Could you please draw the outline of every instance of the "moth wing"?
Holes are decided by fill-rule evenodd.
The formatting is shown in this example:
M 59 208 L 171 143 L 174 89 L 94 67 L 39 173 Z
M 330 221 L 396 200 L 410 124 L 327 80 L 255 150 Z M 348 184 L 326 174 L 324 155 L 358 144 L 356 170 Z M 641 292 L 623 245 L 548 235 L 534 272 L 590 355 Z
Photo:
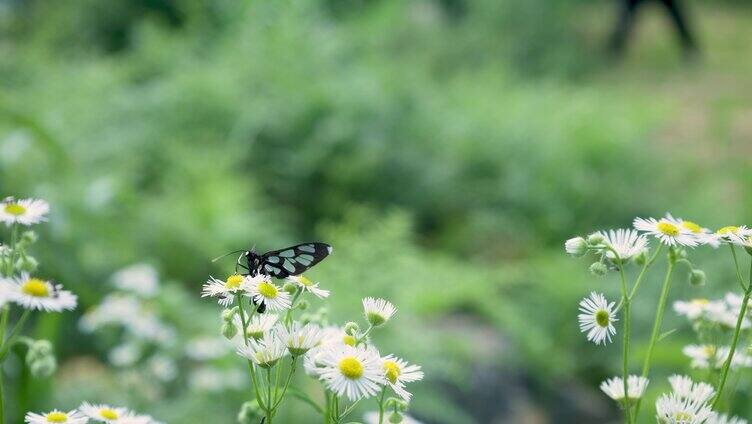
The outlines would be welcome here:
M 332 247 L 326 243 L 316 242 L 309 242 L 300 244 L 286 248 L 268 252 L 261 256 L 260 272 L 278 278 L 285 278 L 292 275 L 299 275 L 315 265 L 327 257 L 332 251 Z

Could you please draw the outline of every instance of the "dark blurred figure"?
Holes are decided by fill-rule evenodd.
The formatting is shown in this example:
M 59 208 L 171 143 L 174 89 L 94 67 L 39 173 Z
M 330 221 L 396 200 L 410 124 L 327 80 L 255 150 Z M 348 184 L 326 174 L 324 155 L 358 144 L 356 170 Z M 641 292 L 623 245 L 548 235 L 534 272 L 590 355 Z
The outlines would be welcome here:
M 681 0 L 619 0 L 619 15 L 609 46 L 610 51 L 613 56 L 620 57 L 624 52 L 629 35 L 635 22 L 637 12 L 641 6 L 651 1 L 655 1 L 661 4 L 665 7 L 678 34 L 685 57 L 690 59 L 696 57 L 698 50 L 697 42 L 688 23 L 686 14 Z

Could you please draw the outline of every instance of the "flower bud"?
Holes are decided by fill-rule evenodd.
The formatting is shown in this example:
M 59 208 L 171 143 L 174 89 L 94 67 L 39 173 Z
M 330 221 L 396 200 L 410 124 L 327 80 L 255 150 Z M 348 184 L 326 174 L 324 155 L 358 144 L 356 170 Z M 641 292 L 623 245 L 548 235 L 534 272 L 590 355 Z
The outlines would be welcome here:
M 26 231 L 21 235 L 20 242 L 26 244 L 31 244 L 35 243 L 38 239 L 38 238 L 37 234 L 33 231 L 31 230 L 27 230 L 29 231 Z
M 293 294 L 298 290 L 298 286 L 295 284 L 290 282 L 286 282 L 283 286 L 283 290 L 288 293 L 292 295 Z
M 304 299 L 302 300 L 300 300 L 297 305 L 297 308 L 301 310 L 306 310 L 309 306 L 309 302 Z
M 634 261 L 637 265 L 642 266 L 647 262 L 648 258 L 648 251 L 647 249 L 643 249 L 639 254 L 634 257 Z
M 604 263 L 600 262 L 594 262 L 589 268 L 590 271 L 593 275 L 598 276 L 603 276 L 608 273 L 608 269 L 607 267 Z
M 30 256 L 26 256 L 19 258 L 16 263 L 16 267 L 21 270 L 25 272 L 30 273 L 34 272 L 38 268 L 38 263 L 36 259 Z
M 579 257 L 583 256 L 587 253 L 588 247 L 588 242 L 583 238 L 581 237 L 569 238 L 565 243 L 565 249 L 566 253 L 574 257 Z
M 347 335 L 354 336 L 358 333 L 359 329 L 359 327 L 357 323 L 353 322 L 349 322 L 345 324 L 344 330 Z
M 388 421 L 389 423 L 394 424 L 398 424 L 403 422 L 403 417 L 401 413 L 396 411 L 389 416 Z
M 224 337 L 229 340 L 233 339 L 237 334 L 238 333 L 238 329 L 233 322 L 227 322 L 227 321 L 222 324 L 221 332 Z
M 222 317 L 223 321 L 227 322 L 231 322 L 232 321 L 239 310 L 237 306 L 232 308 L 223 310 L 222 315 Z
M 55 356 L 48 356 L 41 359 L 34 361 L 28 365 L 29 369 L 31 373 L 34 378 L 47 378 L 53 375 L 57 368 L 57 364 Z
M 53 356 L 53 347 L 52 343 L 46 340 L 37 340 L 32 342 L 29 346 L 28 351 L 26 357 L 27 364 L 36 360 L 42 359 L 48 356 Z
M 701 286 L 705 285 L 706 281 L 706 274 L 701 270 L 697 269 L 693 269 L 690 273 L 689 277 L 690 283 L 691 285 L 696 286 Z
M 587 241 L 588 244 L 593 245 L 597 245 L 602 244 L 605 240 L 604 236 L 601 234 L 597 232 L 595 232 L 588 236 Z
M 239 424 L 256 424 L 261 416 L 261 411 L 257 402 L 254 400 L 243 403 L 237 416 L 237 420 Z

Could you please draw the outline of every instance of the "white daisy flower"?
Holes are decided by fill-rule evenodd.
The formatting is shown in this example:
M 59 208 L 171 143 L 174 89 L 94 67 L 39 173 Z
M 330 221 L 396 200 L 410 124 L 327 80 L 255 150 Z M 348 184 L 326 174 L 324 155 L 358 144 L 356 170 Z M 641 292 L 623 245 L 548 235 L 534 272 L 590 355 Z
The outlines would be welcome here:
M 714 388 L 709 384 L 702 382 L 693 382 L 691 378 L 687 376 L 675 375 L 671 375 L 668 379 L 673 391 L 673 393 L 679 397 L 693 401 L 693 402 L 704 403 L 711 399 L 715 393 Z
M 302 325 L 296 320 L 289 329 L 283 325 L 278 325 L 275 332 L 282 342 L 287 348 L 292 356 L 296 357 L 306 353 L 317 345 L 321 340 L 322 334 L 321 330 L 318 326 L 311 324 Z
M 327 298 L 330 294 L 330 291 L 319 288 L 319 283 L 311 280 L 303 275 L 296 276 L 291 276 L 287 278 L 287 280 L 301 287 L 304 292 L 309 292 L 315 296 L 321 299 Z
M 657 238 L 664 244 L 670 246 L 674 246 L 678 245 L 692 247 L 698 245 L 698 240 L 692 232 L 683 226 L 677 221 L 673 219 L 663 218 L 659 220 L 652 218 L 643 219 L 638 217 L 634 220 L 633 225 L 635 229 L 645 232 Z
M 687 230 L 694 235 L 698 242 L 698 244 L 709 244 L 711 247 L 716 248 L 720 245 L 720 242 L 712 230 L 701 226 L 693 221 L 685 220 L 681 218 L 675 218 L 669 213 L 667 213 L 665 219 L 675 225 Z
M 27 274 L 24 273 L 19 277 L 7 279 L 0 279 L 0 289 L 6 292 L 6 297 L 26 309 L 40 310 L 47 312 L 61 312 L 64 310 L 72 310 L 76 308 L 77 304 L 77 297 L 69 291 L 63 290 L 61 285 L 56 285 L 48 281 L 36 278 L 32 278 Z
M 157 294 L 159 287 L 158 273 L 154 267 L 148 264 L 135 264 L 117 271 L 112 277 L 113 285 L 120 290 L 131 291 L 142 297 L 150 298 Z
M 385 383 L 383 367 L 379 354 L 374 348 L 354 347 L 347 345 L 328 346 L 316 360 L 320 363 L 319 376 L 325 383 L 328 388 L 340 397 L 345 396 L 351 401 L 367 398 L 377 394 Z
M 122 418 L 127 416 L 131 413 L 127 408 L 119 407 L 114 407 L 104 404 L 92 404 L 85 402 L 79 407 L 79 411 L 91 419 L 108 424 L 119 424 Z
M 248 281 L 248 290 L 254 301 L 258 304 L 264 303 L 269 311 L 281 311 L 291 308 L 291 303 L 290 294 L 274 284 L 269 277 L 263 275 L 259 275 L 255 277 L 250 277 Z
M 246 336 L 251 339 L 259 340 L 271 330 L 277 322 L 280 317 L 276 314 L 267 313 L 263 314 L 256 314 L 252 316 L 250 321 L 247 323 Z M 236 316 L 236 324 L 240 327 L 242 327 L 242 321 L 239 316 Z
M 691 359 L 691 365 L 693 368 L 706 369 L 710 367 L 711 363 L 715 366 L 718 348 L 712 345 L 696 345 L 692 344 L 685 346 L 682 350 L 682 352 Z
M 700 424 L 705 423 L 707 419 L 713 415 L 713 412 L 707 403 L 694 401 L 690 399 L 684 398 L 674 393 L 661 395 L 656 402 L 657 420 L 659 424 Z
M 747 243 L 750 237 L 752 237 L 752 230 L 746 226 L 742 225 L 743 226 L 726 226 L 721 228 L 713 234 L 718 242 L 723 242 L 743 246 Z
M 396 313 L 396 308 L 392 303 L 380 298 L 366 297 L 362 302 L 364 310 L 364 314 L 368 322 L 375 327 L 383 325 Z
M 405 383 L 418 381 L 423 379 L 424 375 L 419 365 L 410 365 L 405 361 L 392 355 L 388 355 L 382 359 L 384 377 L 387 383 L 397 395 L 407 402 L 409 402 L 412 395 L 405 388 Z
M 271 368 L 283 357 L 287 354 L 287 348 L 273 332 L 269 332 L 259 341 L 251 340 L 249 346 L 242 346 L 238 348 L 238 354 L 252 361 L 257 365 L 263 368 Z
M 219 297 L 219 304 L 224 307 L 227 307 L 235 301 L 235 295 L 236 293 L 245 291 L 247 287 L 246 282 L 247 277 L 240 275 L 231 275 L 224 281 L 219 280 L 210 275 L 209 280 L 202 286 L 202 297 Z
M 680 315 L 685 316 L 692 321 L 705 317 L 707 313 L 717 313 L 725 309 L 725 305 L 720 302 L 714 301 L 712 302 L 704 298 L 697 298 L 689 301 L 677 301 L 673 303 L 673 308 L 676 313 Z
M 714 322 L 731 329 L 735 328 L 739 317 L 740 307 L 735 307 L 723 302 L 718 302 L 720 305 L 712 309 L 708 309 L 705 314 L 707 319 L 712 322 Z M 747 329 L 752 327 L 752 323 L 748 316 L 742 317 L 741 329 Z
M 648 242 L 645 236 L 639 234 L 636 230 L 626 229 L 619 229 L 615 231 L 613 230 L 598 232 L 604 239 L 603 243 L 615 250 L 622 261 L 626 261 L 638 255 L 646 250 Z M 615 260 L 615 255 L 611 250 L 603 249 L 603 252 L 608 259 Z
M 600 388 L 604 393 L 612 399 L 618 402 L 623 402 L 625 397 L 624 385 L 622 377 L 613 377 L 613 378 L 606 380 L 601 383 Z M 643 395 L 649 382 L 649 380 L 644 377 L 634 375 L 630 375 L 627 380 L 628 400 L 631 401 L 641 398 Z
M 592 291 L 589 298 L 585 298 L 580 302 L 579 307 L 580 313 L 578 317 L 581 332 L 587 332 L 587 339 L 598 345 L 602 343 L 605 345 L 606 341 L 611 342 L 611 336 L 615 334 L 616 330 L 613 323 L 618 321 L 613 311 L 614 307 L 614 302 L 609 303 L 603 295 Z
M 747 424 L 747 420 L 733 416 L 729 416 L 725 414 L 713 414 L 706 422 L 706 424 Z
M 197 361 L 206 361 L 219 358 L 225 356 L 230 350 L 231 343 L 223 337 L 209 336 L 202 336 L 189 340 L 185 347 L 186 356 Z
M 752 367 L 752 356 L 745 353 L 737 350 L 735 352 L 730 365 L 731 369 L 746 368 Z M 716 360 L 716 368 L 720 369 L 723 365 L 727 359 L 730 351 L 730 346 L 722 346 L 717 349 Z
M 72 410 L 68 412 L 64 412 L 56 409 L 50 412 L 39 414 L 30 412 L 26 414 L 24 422 L 28 424 L 48 424 L 53 423 L 76 424 L 86 424 L 89 419 L 81 414 L 76 410 Z
M 39 223 L 47 220 L 46 216 L 49 211 L 49 204 L 43 200 L 33 199 L 24 199 L 16 200 L 10 197 L 0 202 L 0 222 L 4 222 L 8 227 L 16 223 L 27 226 Z

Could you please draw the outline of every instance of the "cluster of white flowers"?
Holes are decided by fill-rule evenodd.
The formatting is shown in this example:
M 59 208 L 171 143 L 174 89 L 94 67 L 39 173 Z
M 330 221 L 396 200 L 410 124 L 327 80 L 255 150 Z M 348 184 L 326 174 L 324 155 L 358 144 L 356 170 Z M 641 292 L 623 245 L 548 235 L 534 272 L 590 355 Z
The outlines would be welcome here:
M 302 275 L 288 277 L 283 285 L 278 285 L 268 276 L 260 274 L 254 276 L 233 274 L 222 281 L 211 276 L 203 286 L 202 297 L 215 297 L 224 308 L 222 334 L 237 344 L 237 353 L 251 364 L 254 389 L 256 393 L 255 406 L 257 412 L 270 422 L 283 399 L 287 386 L 283 379 L 279 379 L 280 367 L 288 367 L 289 377 L 293 373 L 297 363 L 301 363 L 307 375 L 319 381 L 325 390 L 328 404 L 321 409 L 338 421 L 351 412 L 352 407 L 340 408 L 338 400 L 349 401 L 353 405 L 362 399 L 377 396 L 379 409 L 376 423 L 385 423 L 384 408 L 394 408 L 389 418 L 406 420 L 404 412 L 412 396 L 406 384 L 423 379 L 421 368 L 393 355 L 381 355 L 369 337 L 373 330 L 387 324 L 397 311 L 393 304 L 383 299 L 363 298 L 363 315 L 369 327 L 364 331 L 353 321 L 342 327 L 329 325 L 321 314 L 304 314 L 299 321 L 295 319 L 294 311 L 308 309 L 308 302 L 302 295 L 309 294 L 318 299 L 328 298 L 330 292 L 319 287 L 319 284 Z M 255 382 L 269 373 L 266 389 Z M 271 381 L 272 369 L 276 369 L 277 381 Z M 385 395 L 390 391 L 397 397 L 385 400 Z M 247 408 L 241 408 L 241 416 Z M 266 309 L 261 313 L 260 305 Z
M 109 424 L 159 424 L 161 423 L 148 415 L 142 415 L 123 407 L 115 407 L 104 404 L 92 404 L 88 402 L 84 402 L 79 408 L 67 412 L 58 410 L 57 409 L 46 413 L 27 413 L 25 417 L 25 423 L 30 424 L 46 424 L 55 423 L 78 424 L 85 424 L 91 422 Z
M 624 325 L 623 374 L 604 381 L 599 388 L 623 407 L 627 424 L 636 422 L 641 400 L 646 390 L 653 351 L 657 341 L 672 332 L 660 333 L 663 314 L 667 301 L 674 267 L 681 264 L 689 269 L 689 280 L 692 286 L 705 285 L 706 275 L 689 260 L 687 249 L 708 245 L 715 249 L 724 244 L 730 246 L 738 279 L 745 296 L 729 293 L 721 300 L 698 299 L 673 302 L 674 311 L 688 319 L 701 340 L 715 340 L 712 344 L 705 343 L 688 345 L 682 350 L 691 360 L 691 367 L 720 371 L 718 390 L 705 383 L 694 383 L 687 377 L 672 376 L 669 380 L 673 389 L 672 393 L 661 396 L 656 404 L 656 417 L 660 424 L 745 423 L 746 421 L 713 412 L 722 393 L 729 369 L 752 367 L 752 356 L 736 349 L 739 333 L 752 327 L 752 321 L 747 314 L 752 284 L 741 277 L 736 247 L 740 247 L 752 256 L 752 229 L 745 226 L 726 226 L 714 232 L 693 222 L 667 214 L 661 218 L 634 218 L 633 228 L 594 232 L 588 236 L 571 238 L 565 242 L 565 251 L 571 256 L 582 257 L 590 253 L 595 255 L 597 261 L 590 266 L 591 273 L 601 277 L 611 271 L 619 271 L 621 294 L 619 302 L 609 301 L 603 293 L 593 292 L 580 302 L 578 319 L 581 332 L 586 333 L 587 340 L 598 345 L 610 344 L 617 332 L 615 324 L 620 321 Z M 643 375 L 629 375 L 630 307 L 648 269 L 657 258 L 662 249 L 667 249 L 667 269 L 655 316 L 655 321 L 643 365 Z M 632 285 L 626 281 L 626 268 L 631 263 L 641 268 Z M 733 332 L 732 343 L 728 345 L 716 344 L 721 337 L 728 337 L 729 330 Z M 650 238 L 656 241 L 655 253 L 649 254 Z

